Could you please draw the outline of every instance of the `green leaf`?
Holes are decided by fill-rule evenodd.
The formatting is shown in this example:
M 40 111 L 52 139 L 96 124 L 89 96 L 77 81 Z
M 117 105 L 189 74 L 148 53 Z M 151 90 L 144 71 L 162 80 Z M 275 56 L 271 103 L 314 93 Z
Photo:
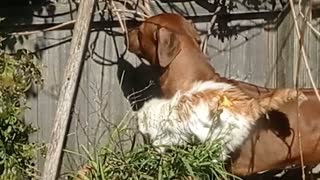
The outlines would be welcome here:
M 163 179 L 162 170 L 162 162 L 160 159 L 160 164 L 158 170 L 158 180 L 162 180 Z
M 154 180 L 154 178 L 153 177 L 148 175 L 143 174 L 141 175 L 140 176 L 140 177 L 148 180 Z
M 191 166 L 190 165 L 186 160 L 184 157 L 181 157 L 182 162 L 183 162 L 185 167 L 186 167 L 188 172 L 189 172 L 190 175 L 194 177 L 194 173 Z

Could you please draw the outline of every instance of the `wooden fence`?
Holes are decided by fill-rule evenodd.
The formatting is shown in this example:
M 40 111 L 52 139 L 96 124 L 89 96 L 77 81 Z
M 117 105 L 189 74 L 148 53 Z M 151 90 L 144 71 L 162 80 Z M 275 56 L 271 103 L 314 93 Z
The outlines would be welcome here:
M 238 79 L 268 87 L 294 87 L 296 71 L 300 57 L 299 41 L 294 31 L 294 25 L 289 6 L 276 1 L 269 2 L 252 0 L 234 1 L 228 6 L 218 6 L 212 1 L 180 1 L 151 1 L 151 10 L 156 14 L 163 12 L 171 12 L 180 13 L 194 22 L 202 38 L 205 39 L 209 27 L 213 25 L 207 48 L 207 52 L 212 64 L 221 75 Z M 125 97 L 147 85 L 144 77 L 148 77 L 147 66 L 141 63 L 136 56 L 126 51 L 121 29 L 115 19 L 112 19 L 108 11 L 103 9 L 102 1 L 96 11 L 85 63 L 83 70 L 77 99 L 67 141 L 66 149 L 77 153 L 83 153 L 82 145 L 91 151 L 105 144 L 112 127 L 120 122 L 130 109 L 130 104 Z M 22 47 L 32 50 L 38 57 L 39 61 L 43 66 L 42 70 L 45 85 L 42 90 L 35 88 L 29 93 L 28 105 L 31 109 L 26 116 L 26 121 L 30 122 L 40 130 L 31 136 L 34 141 L 48 143 L 55 113 L 61 82 L 68 55 L 73 26 L 72 21 L 76 16 L 76 3 L 65 0 L 54 3 L 45 3 L 19 7 L 8 3 L 6 7 L 0 9 L 0 16 L 8 16 L 6 24 L 0 27 L 15 33 L 18 41 L 12 45 L 8 44 L 8 50 L 12 50 Z M 308 28 L 300 18 L 299 22 L 303 30 L 304 43 L 314 81 L 319 85 L 320 69 L 320 38 Z M 63 161 L 63 172 L 76 169 L 83 159 L 72 153 L 65 153 Z M 310 81 L 302 60 L 299 75 L 299 87 L 311 87 Z M 320 30 L 320 20 L 318 11 L 314 10 L 308 18 L 317 30 Z M 30 34 L 23 32 L 39 30 L 68 22 L 70 24 L 55 30 Z M 42 171 L 44 159 L 39 153 L 38 168 Z M 214 13 L 218 14 L 214 22 L 210 22 Z M 312 12 L 308 8 L 302 12 Z

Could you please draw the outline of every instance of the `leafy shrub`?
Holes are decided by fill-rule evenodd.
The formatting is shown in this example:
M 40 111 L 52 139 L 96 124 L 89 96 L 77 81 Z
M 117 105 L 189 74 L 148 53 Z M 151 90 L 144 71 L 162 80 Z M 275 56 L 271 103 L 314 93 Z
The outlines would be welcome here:
M 11 54 L 5 53 L 3 48 L 5 40 L 4 35 L 0 33 L 0 123 L 0 179 L 23 179 L 34 177 L 34 168 L 32 163 L 37 147 L 36 143 L 30 143 L 28 139 L 29 134 L 34 132 L 35 130 L 30 124 L 26 124 L 23 120 L 23 116 L 24 112 L 27 108 L 25 104 L 27 91 L 30 89 L 33 83 L 42 84 L 41 75 L 38 67 L 33 60 L 33 55 L 25 49 L 18 50 L 16 53 Z

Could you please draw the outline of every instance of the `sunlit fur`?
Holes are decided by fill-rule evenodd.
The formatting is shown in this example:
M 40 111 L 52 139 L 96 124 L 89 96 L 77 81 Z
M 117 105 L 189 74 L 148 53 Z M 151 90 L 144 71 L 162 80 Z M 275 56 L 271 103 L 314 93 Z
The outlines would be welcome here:
M 192 89 L 183 93 L 177 92 L 173 98 L 169 99 L 152 99 L 145 103 L 143 107 L 137 112 L 139 130 L 144 134 L 149 136 L 153 145 L 158 147 L 161 152 L 165 151 L 165 146 L 176 145 L 182 145 L 188 142 L 194 137 L 202 142 L 213 140 L 217 138 L 221 139 L 224 145 L 221 159 L 225 160 L 228 154 L 238 148 L 248 136 L 252 127 L 257 119 L 271 109 L 277 109 L 283 104 L 291 100 L 298 98 L 299 102 L 305 100 L 305 96 L 292 89 L 281 89 L 277 90 L 270 96 L 259 99 L 255 99 L 245 94 L 238 88 L 232 85 L 225 83 L 219 83 L 212 81 L 195 83 Z

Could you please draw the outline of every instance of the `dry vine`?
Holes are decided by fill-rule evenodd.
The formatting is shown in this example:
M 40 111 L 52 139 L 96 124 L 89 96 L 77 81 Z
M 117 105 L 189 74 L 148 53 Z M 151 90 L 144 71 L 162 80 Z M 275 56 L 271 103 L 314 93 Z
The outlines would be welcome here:
M 108 9 L 102 11 L 108 11 L 112 13 L 114 13 L 118 20 L 123 33 L 126 34 L 127 30 L 126 22 L 127 18 L 128 17 L 132 17 L 132 15 L 138 15 L 138 17 L 133 17 L 137 20 L 143 20 L 153 15 L 152 10 L 151 12 L 150 4 L 149 0 L 143 0 L 141 4 L 139 1 L 131 0 L 110 0 L 106 2 L 108 6 L 107 5 Z M 51 31 L 58 30 L 67 26 L 75 24 L 76 20 L 71 20 L 51 27 L 40 30 L 31 31 L 19 32 L 15 32 L 11 33 L 11 35 L 18 36 L 26 36 Z M 138 9 L 134 10 L 126 8 L 125 4 L 129 4 L 133 7 L 135 7 Z M 94 14 L 101 13 L 103 13 L 100 11 L 98 11 Z
M 293 0 L 289 0 L 290 5 L 293 18 L 294 21 L 295 31 L 297 35 L 299 41 L 300 47 L 300 53 L 302 54 L 303 60 L 307 70 L 308 75 L 315 93 L 319 101 L 320 101 L 320 96 L 312 76 L 310 68 L 308 61 L 307 54 L 306 56 L 305 48 L 303 44 L 301 32 L 300 28 L 298 24 L 297 14 L 296 14 L 294 5 Z M 299 149 L 301 165 L 302 173 L 302 179 L 305 180 L 304 160 L 303 156 L 303 152 L 301 138 L 301 133 L 299 129 L 298 129 Z M 302 12 L 301 4 L 301 0 L 299 0 L 298 9 L 299 7 L 299 14 L 303 19 L 304 21 L 312 31 L 318 35 L 320 34 L 319 31 L 317 31 L 307 19 L 305 15 Z M 297 77 L 298 75 L 298 71 L 296 75 Z M 298 122 L 298 128 L 299 126 L 299 120 Z M 299 117 L 299 113 L 298 111 L 298 115 Z
M 299 0 L 298 5 L 299 10 L 299 14 L 302 18 L 304 21 L 313 32 L 318 36 L 320 36 L 320 33 L 312 24 L 307 18 L 302 11 L 301 2 L 303 0 Z

